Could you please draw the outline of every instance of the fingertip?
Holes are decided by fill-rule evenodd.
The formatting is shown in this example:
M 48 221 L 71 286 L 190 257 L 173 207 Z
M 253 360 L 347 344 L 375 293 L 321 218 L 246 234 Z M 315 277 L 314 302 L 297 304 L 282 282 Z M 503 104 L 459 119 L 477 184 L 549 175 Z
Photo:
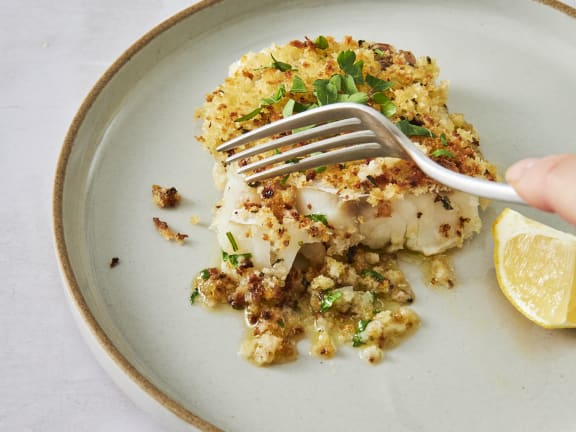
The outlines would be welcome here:
M 537 158 L 526 158 L 515 163 L 509 167 L 505 174 L 506 181 L 511 184 L 515 184 L 519 182 L 531 168 L 535 165 L 538 160 Z

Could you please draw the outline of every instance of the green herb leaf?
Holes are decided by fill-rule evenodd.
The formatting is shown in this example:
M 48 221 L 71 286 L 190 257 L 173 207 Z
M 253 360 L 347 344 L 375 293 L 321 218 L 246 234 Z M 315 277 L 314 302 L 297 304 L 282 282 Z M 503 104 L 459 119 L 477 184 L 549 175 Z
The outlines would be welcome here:
M 335 74 L 329 78 L 329 84 L 332 84 L 338 92 L 341 92 L 343 87 L 343 78 L 340 74 Z
M 247 260 L 251 258 L 252 254 L 250 253 L 236 254 L 229 254 L 224 251 L 222 251 L 222 260 L 224 261 L 228 261 L 232 266 L 237 267 L 239 263 L 240 260 Z
M 335 302 L 336 301 L 342 297 L 343 295 L 341 291 L 330 291 L 324 293 L 322 299 L 320 310 L 322 313 L 325 312 L 331 308 Z
M 249 120 L 253 118 L 257 115 L 262 111 L 263 107 L 272 105 L 278 102 L 285 96 L 286 92 L 284 83 L 277 88 L 275 92 L 271 97 L 262 99 L 260 106 L 247 114 L 235 120 L 235 122 L 241 122 Z
M 309 91 L 308 90 L 305 83 L 303 79 L 297 75 L 295 75 L 293 79 L 292 86 L 290 90 L 290 93 L 306 93 Z
M 327 49 L 329 45 L 327 40 L 324 36 L 320 35 L 314 41 L 315 46 L 319 49 L 323 49 L 321 50 Z
M 366 82 L 374 91 L 381 92 L 385 91 L 392 87 L 395 83 L 391 81 L 386 81 L 378 78 L 367 73 L 366 78 Z
M 327 168 L 326 166 L 319 166 L 321 167 L 317 167 L 313 170 L 317 173 L 321 173 L 324 172 Z
M 442 133 L 440 136 L 440 140 L 443 146 L 447 146 L 448 145 L 447 138 L 445 134 L 446 133 Z
M 189 300 L 191 305 L 194 305 L 196 299 L 200 294 L 198 288 L 195 288 L 191 293 Z
M 374 102 L 381 105 L 390 102 L 390 98 L 388 98 L 385 94 L 381 92 L 377 92 L 372 95 L 372 98 Z
M 309 215 L 304 216 L 315 222 L 320 222 L 324 224 L 326 226 L 328 226 L 328 222 L 326 216 L 323 214 L 307 214 Z
M 367 325 L 372 321 L 370 320 L 359 320 L 356 327 L 356 332 L 353 337 L 352 342 L 353 340 L 353 347 L 357 347 L 366 343 L 362 340 L 361 333 L 366 329 Z
M 285 327 L 285 323 L 282 319 L 278 319 L 276 322 L 279 327 L 283 328 Z
M 295 164 L 299 163 L 301 158 L 295 157 L 297 158 L 290 159 L 285 161 L 285 164 Z
M 373 51 L 375 54 L 379 56 L 383 56 L 384 55 L 384 51 L 382 49 L 378 48 L 374 48 Z
M 352 76 L 356 84 L 362 84 L 364 81 L 362 74 L 363 65 L 363 61 L 356 62 L 356 54 L 350 50 L 340 52 L 337 58 L 338 63 L 341 69 L 347 74 Z
M 299 102 L 296 101 L 295 104 L 294 109 L 294 113 L 298 113 L 306 111 L 310 109 L 318 107 L 318 105 L 316 104 L 303 104 Z
M 226 231 L 226 235 L 231 245 L 234 252 L 236 252 L 238 249 L 238 245 L 233 235 L 229 230 L 227 233 Z
M 337 56 L 337 61 L 339 65 L 342 70 L 348 73 L 348 70 L 351 70 L 356 60 L 356 54 L 351 50 L 347 50 L 339 53 L 338 58 Z
M 353 77 L 350 75 L 346 75 L 344 78 L 344 90 L 347 94 L 351 95 L 358 92 L 358 90 Z
M 338 101 L 341 102 L 348 102 L 355 103 L 364 104 L 368 102 L 369 98 L 367 94 L 362 92 L 358 92 L 350 95 L 344 94 L 342 94 L 338 95 Z
M 284 84 L 281 84 L 276 90 L 274 94 L 271 97 L 267 98 L 263 98 L 261 101 L 261 106 L 267 106 L 272 105 L 278 102 L 285 96 L 286 92 L 286 90 Z
M 295 100 L 291 99 L 289 99 L 285 105 L 282 111 L 283 118 L 285 118 L 289 117 L 293 114 L 295 105 Z
M 362 276 L 368 276 L 379 282 L 382 282 L 385 278 L 383 275 L 373 270 L 367 269 L 366 269 L 361 272 Z
M 285 174 L 287 175 L 284 175 L 280 181 L 280 183 L 283 187 L 285 185 L 289 177 L 289 174 Z
M 374 177 L 375 176 L 369 175 L 366 176 L 366 177 L 368 181 L 370 181 L 373 185 L 377 187 L 379 186 L 378 183 Z
M 271 67 L 279 70 L 283 72 L 295 70 L 290 64 L 279 61 L 271 54 L 271 57 L 273 61 Z
M 453 158 L 454 156 L 454 154 L 450 151 L 446 149 L 436 149 L 438 150 L 434 150 L 431 154 L 431 156 L 438 157 L 444 157 Z
M 450 200 L 448 196 L 444 195 L 438 195 L 435 200 L 435 202 L 441 201 L 439 202 L 441 202 L 444 209 L 447 210 L 453 210 L 453 208 Z
M 382 114 L 389 118 L 393 116 L 397 112 L 397 108 L 395 104 L 391 101 L 388 102 L 380 105 L 380 109 Z
M 262 107 L 259 107 L 257 108 L 245 115 L 235 120 L 235 122 L 243 122 L 249 120 L 253 118 L 257 115 L 262 111 Z
M 314 81 L 313 85 L 314 89 L 314 93 L 320 106 L 329 104 L 334 103 L 338 101 L 338 94 L 339 90 L 334 81 L 323 79 L 319 79 Z
M 374 102 L 380 105 L 380 110 L 386 117 L 390 117 L 395 114 L 397 109 L 395 104 L 382 92 L 378 92 L 371 95 Z
M 202 279 L 204 280 L 208 280 L 210 277 L 210 273 L 208 269 L 203 269 L 199 274 Z
M 428 129 L 424 127 L 414 125 L 406 120 L 402 120 L 395 124 L 405 135 L 410 136 L 421 136 L 434 137 L 434 134 Z

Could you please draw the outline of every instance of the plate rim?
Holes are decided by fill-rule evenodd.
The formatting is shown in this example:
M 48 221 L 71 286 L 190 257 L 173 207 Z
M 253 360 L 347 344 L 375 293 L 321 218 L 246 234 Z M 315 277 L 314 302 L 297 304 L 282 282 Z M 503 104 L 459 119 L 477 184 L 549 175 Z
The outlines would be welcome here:
M 151 29 L 134 42 L 110 65 L 96 82 L 82 101 L 67 130 L 57 162 L 53 185 L 52 202 L 52 222 L 54 243 L 65 290 L 72 306 L 76 310 L 84 325 L 99 345 L 118 368 L 144 392 L 169 411 L 185 422 L 203 431 L 214 432 L 221 430 L 177 402 L 160 389 L 134 366 L 117 348 L 100 325 L 84 298 L 70 260 L 64 231 L 63 214 L 64 187 L 69 159 L 79 131 L 92 106 L 103 91 L 122 68 L 137 54 L 160 35 L 191 16 L 224 0 L 201 0 L 196 3 L 167 18 Z
M 174 415 L 188 424 L 206 432 L 222 431 L 221 429 L 189 410 L 162 391 L 132 364 L 113 343 L 99 323 L 85 300 L 76 277 L 70 260 L 64 232 L 63 213 L 64 186 L 68 164 L 78 133 L 93 104 L 107 86 L 129 61 L 155 39 L 176 25 L 193 15 L 212 6 L 225 2 L 225 0 L 200 0 L 195 3 L 160 22 L 131 44 L 105 71 L 96 82 L 82 101 L 67 130 L 57 161 L 52 190 L 52 223 L 53 239 L 64 287 L 71 305 L 86 328 L 116 367 L 142 391 Z M 548 6 L 576 19 L 576 8 L 557 0 L 531 0 Z

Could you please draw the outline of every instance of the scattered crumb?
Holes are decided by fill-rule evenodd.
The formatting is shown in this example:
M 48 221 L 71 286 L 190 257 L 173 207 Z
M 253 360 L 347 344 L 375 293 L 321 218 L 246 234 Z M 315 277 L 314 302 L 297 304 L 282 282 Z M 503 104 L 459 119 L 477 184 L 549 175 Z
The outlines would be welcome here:
M 200 218 L 198 216 L 194 215 L 192 216 L 191 216 L 189 220 L 191 224 L 196 225 L 200 222 Z
M 359 354 L 361 358 L 370 364 L 375 364 L 379 363 L 382 359 L 384 354 L 382 350 L 377 346 L 373 345 L 369 345 L 361 350 Z
M 175 187 L 165 188 L 161 186 L 157 185 L 152 185 L 152 192 L 153 200 L 156 205 L 161 208 L 170 208 L 175 207 L 179 203 L 181 199 L 180 195 Z
M 109 268 L 113 268 L 115 267 L 120 263 L 120 259 L 117 257 L 113 257 L 110 262 L 109 266 L 111 267 Z
M 187 236 L 189 235 L 176 232 L 169 227 L 167 223 L 163 221 L 156 217 L 154 217 L 153 220 L 155 226 L 159 233 L 167 240 L 171 241 L 175 241 L 181 244 L 184 243 L 185 239 L 189 237 Z
M 425 281 L 428 286 L 433 287 L 454 288 L 456 280 L 454 268 L 450 259 L 447 255 L 440 254 L 426 258 L 423 263 L 424 269 Z

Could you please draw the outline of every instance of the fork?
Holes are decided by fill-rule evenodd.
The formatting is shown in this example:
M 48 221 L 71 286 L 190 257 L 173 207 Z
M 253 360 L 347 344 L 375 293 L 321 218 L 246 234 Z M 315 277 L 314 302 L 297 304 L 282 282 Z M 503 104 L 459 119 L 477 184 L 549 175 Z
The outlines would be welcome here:
M 314 142 L 284 151 L 251 163 L 238 169 L 238 173 L 256 172 L 244 178 L 247 183 L 283 175 L 297 171 L 350 161 L 380 157 L 394 157 L 413 161 L 428 177 L 453 189 L 489 199 L 524 204 L 524 202 L 510 185 L 478 178 L 451 171 L 432 160 L 389 120 L 379 112 L 366 105 L 342 102 L 323 106 L 290 116 L 241 135 L 219 146 L 216 151 L 226 152 L 261 139 L 291 132 L 279 138 L 249 148 L 229 156 L 226 160 L 227 164 L 249 157 L 313 139 L 319 139 Z

